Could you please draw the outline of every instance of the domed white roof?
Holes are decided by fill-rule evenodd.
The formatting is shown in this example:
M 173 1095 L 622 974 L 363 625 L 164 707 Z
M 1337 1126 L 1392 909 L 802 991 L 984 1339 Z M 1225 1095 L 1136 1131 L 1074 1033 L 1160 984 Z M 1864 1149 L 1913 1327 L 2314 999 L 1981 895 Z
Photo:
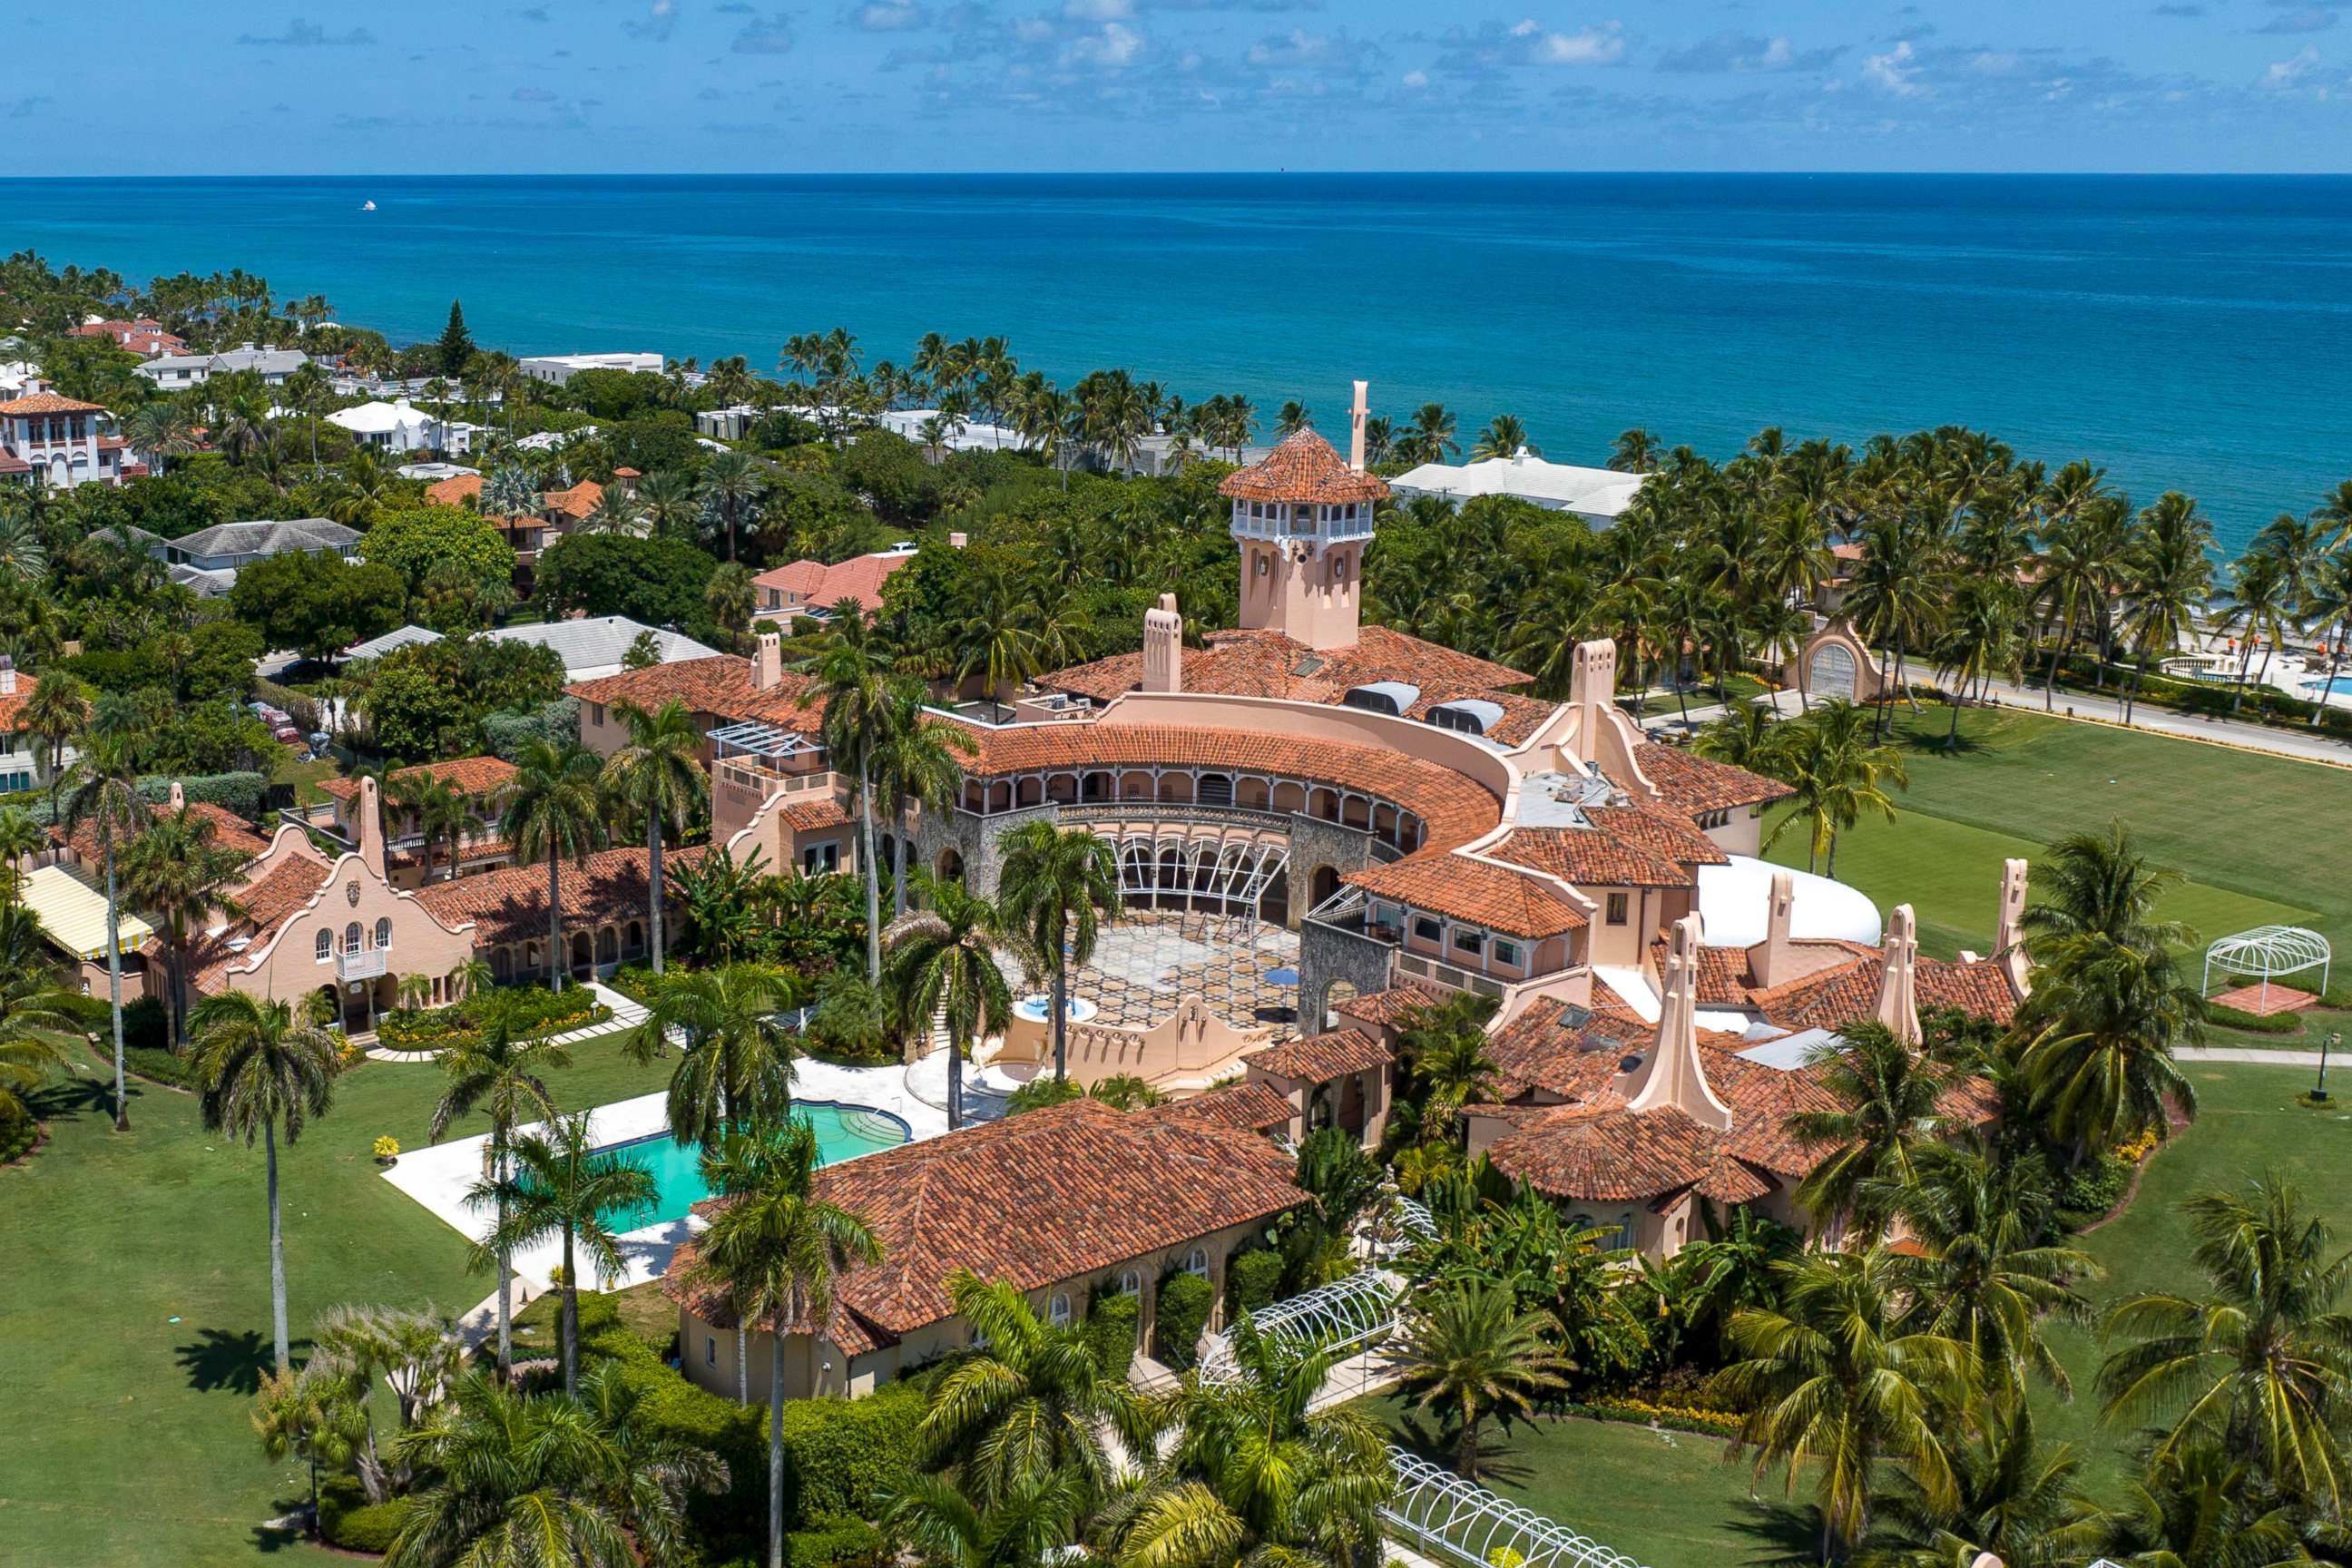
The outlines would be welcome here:
M 1697 900 L 1706 946 L 1747 948 L 1763 941 L 1767 931 L 1771 878 L 1784 868 L 1752 857 L 1733 856 L 1728 864 L 1699 867 Z M 1788 871 L 1795 883 L 1790 935 L 1797 939 L 1834 939 L 1877 944 L 1884 930 L 1880 912 L 1873 901 L 1854 889 L 1827 878 L 1800 870 Z

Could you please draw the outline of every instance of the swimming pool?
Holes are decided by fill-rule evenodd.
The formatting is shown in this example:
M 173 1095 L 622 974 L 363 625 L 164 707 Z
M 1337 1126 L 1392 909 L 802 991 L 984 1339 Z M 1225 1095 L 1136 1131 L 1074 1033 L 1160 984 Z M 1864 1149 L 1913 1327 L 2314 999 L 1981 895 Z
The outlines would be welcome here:
M 700 1171 L 701 1147 L 698 1144 L 679 1145 L 666 1131 L 607 1146 L 600 1152 L 616 1153 L 652 1173 L 660 1190 L 656 1201 L 649 1205 L 604 1215 L 607 1224 L 621 1232 L 679 1220 L 710 1194 Z M 911 1130 L 897 1117 L 870 1108 L 830 1102 L 794 1101 L 793 1116 L 810 1126 L 816 1135 L 820 1163 L 827 1165 L 908 1142 Z
M 2342 673 L 2331 679 L 2325 677 L 2305 679 L 2300 684 L 2302 689 L 2316 696 L 2322 694 L 2334 696 L 2352 694 L 2352 673 Z

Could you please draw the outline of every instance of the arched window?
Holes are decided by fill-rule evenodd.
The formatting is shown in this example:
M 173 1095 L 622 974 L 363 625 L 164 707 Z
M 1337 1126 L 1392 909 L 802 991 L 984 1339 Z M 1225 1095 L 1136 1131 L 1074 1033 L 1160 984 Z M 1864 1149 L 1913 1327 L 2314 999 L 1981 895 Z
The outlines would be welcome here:
M 1209 1271 L 1208 1255 L 1203 1247 L 1195 1247 L 1184 1260 L 1183 1268 L 1186 1273 L 1206 1278 Z
M 374 944 L 379 949 L 386 949 L 391 945 L 393 931 L 392 923 L 388 916 L 380 918 L 376 921 L 374 930 Z
M 328 930 L 323 928 L 316 932 L 315 948 L 315 957 L 317 962 L 325 962 L 331 958 L 332 952 L 332 933 Z
M 1132 1296 L 1141 1294 L 1142 1279 L 1139 1270 L 1129 1268 L 1120 1274 L 1118 1289 L 1120 1294 Z
M 1055 1291 L 1049 1299 L 1049 1322 L 1057 1326 L 1066 1325 L 1071 1321 L 1072 1311 L 1071 1299 L 1066 1291 Z
M 362 946 L 362 929 L 359 921 L 348 922 L 343 934 L 343 951 L 348 953 L 355 953 L 361 951 Z

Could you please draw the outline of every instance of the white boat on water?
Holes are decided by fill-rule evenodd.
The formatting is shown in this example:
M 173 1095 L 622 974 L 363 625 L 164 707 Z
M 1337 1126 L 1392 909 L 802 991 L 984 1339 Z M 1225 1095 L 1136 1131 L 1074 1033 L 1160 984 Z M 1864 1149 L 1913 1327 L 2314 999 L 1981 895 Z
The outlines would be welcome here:
M 373 212 L 377 210 L 377 205 L 371 199 L 364 202 L 362 210 L 363 212 Z

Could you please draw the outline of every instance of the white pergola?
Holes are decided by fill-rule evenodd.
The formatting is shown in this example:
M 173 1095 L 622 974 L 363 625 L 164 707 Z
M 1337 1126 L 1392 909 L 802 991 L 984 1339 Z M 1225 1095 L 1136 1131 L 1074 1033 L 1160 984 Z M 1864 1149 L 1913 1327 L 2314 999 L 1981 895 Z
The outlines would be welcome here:
M 1367 1268 L 1251 1314 L 1251 1319 L 1261 1336 L 1303 1344 L 1314 1350 L 1333 1352 L 1336 1360 L 1386 1337 L 1396 1327 L 1401 1280 L 1380 1268 Z M 1231 1331 L 1213 1336 L 1199 1366 L 1201 1382 L 1213 1385 L 1233 1382 L 1243 1375 L 1233 1357 Z
M 2206 949 L 2202 989 L 2210 993 L 2212 974 L 2217 965 L 2227 974 L 2258 976 L 2264 1002 L 2271 979 L 2318 967 L 2322 972 L 2320 993 L 2326 993 L 2332 966 L 2332 949 L 2326 938 L 2308 929 L 2282 925 L 2268 925 L 2216 940 Z
M 1634 1560 L 1402 1449 L 1390 1448 L 1397 1485 L 1392 1500 L 1380 1508 L 1382 1515 L 1415 1545 L 1469 1568 L 1508 1563 L 1518 1568 L 1642 1568 Z

